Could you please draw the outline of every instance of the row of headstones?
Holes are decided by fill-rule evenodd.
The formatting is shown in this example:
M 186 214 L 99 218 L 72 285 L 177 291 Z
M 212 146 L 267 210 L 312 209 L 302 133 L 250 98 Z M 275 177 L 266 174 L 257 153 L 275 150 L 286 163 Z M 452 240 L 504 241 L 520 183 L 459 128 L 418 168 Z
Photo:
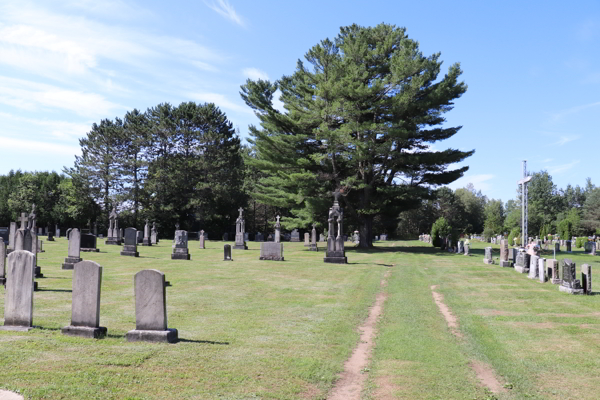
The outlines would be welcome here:
M 178 338 L 177 329 L 167 329 L 166 294 L 167 283 L 163 273 L 157 270 L 150 269 L 137 272 L 134 278 L 136 329 L 129 331 L 126 335 L 127 341 L 176 342 Z M 92 338 L 99 338 L 106 335 L 107 328 L 99 326 L 102 271 L 102 266 L 92 261 L 82 261 L 75 264 L 72 285 L 72 310 L 71 325 L 62 328 L 62 334 Z M 5 330 L 27 331 L 33 328 L 33 285 L 35 257 L 33 253 L 23 250 L 17 250 L 8 255 L 7 287 L 5 295 L 4 325 L 0 329 Z
M 451 253 L 463 254 L 468 257 L 470 254 L 469 249 L 470 251 L 470 244 L 460 239 L 454 246 L 451 239 L 447 238 L 442 238 L 440 248 L 441 250 L 445 250 Z
M 533 250 L 536 254 L 528 254 L 525 249 L 509 248 L 507 240 L 502 240 L 500 252 L 500 267 L 513 267 L 518 273 L 527 273 L 529 279 L 537 279 L 543 283 L 549 281 L 554 284 L 560 285 L 558 290 L 572 294 L 592 294 L 592 267 L 588 264 L 583 264 L 581 270 L 582 280 L 576 279 L 576 263 L 567 258 L 562 260 L 562 274 L 560 273 L 558 260 L 554 259 L 547 259 L 539 256 L 539 247 L 534 247 Z M 485 247 L 484 264 L 494 264 L 491 247 Z
M 421 234 L 419 237 L 419 241 L 421 241 L 425 243 L 431 243 L 431 235 L 425 234 Z

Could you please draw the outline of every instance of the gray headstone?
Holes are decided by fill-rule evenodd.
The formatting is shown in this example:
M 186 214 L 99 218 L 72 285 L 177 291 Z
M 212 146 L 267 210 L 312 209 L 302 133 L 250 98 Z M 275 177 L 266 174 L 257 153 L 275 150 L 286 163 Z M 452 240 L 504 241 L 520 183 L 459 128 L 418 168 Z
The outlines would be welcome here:
M 10 223 L 9 240 L 9 246 L 11 250 L 14 250 L 15 248 L 15 242 L 16 236 L 17 226 L 16 222 L 12 222 Z
M 27 229 L 23 230 L 24 229 L 18 229 L 16 235 L 15 242 L 15 246 L 14 250 L 23 250 L 32 252 L 33 248 L 33 242 L 32 238 L 31 231 Z
M 300 240 L 300 238 L 299 233 L 297 229 L 294 229 L 291 233 L 291 239 L 289 239 L 293 242 L 299 242 Z
M 231 250 L 231 246 L 229 244 L 225 244 L 227 245 L 224 245 L 224 261 L 233 261 L 232 256 Z
M 536 255 L 531 255 L 530 260 L 529 271 L 528 278 L 532 279 L 536 279 L 538 276 L 539 269 L 538 262 L 540 257 Z
M 34 274 L 36 259 L 35 255 L 31 252 L 23 250 L 15 250 L 8 255 L 7 270 L 7 278 L 5 295 L 4 330 L 26 330 L 32 327 L 33 313 Z
M 5 280 L 6 276 L 5 273 L 6 253 L 6 247 L 3 241 L 1 241 L 0 244 L 0 284 L 5 284 Z
M 305 246 L 309 246 L 310 244 L 310 235 L 307 231 L 304 235 L 304 244 Z
M 68 257 L 73 258 L 80 258 L 80 252 L 81 238 L 79 230 L 75 227 L 70 233 L 70 237 L 68 247 Z
M 202 229 L 199 234 L 199 248 L 201 249 L 205 249 L 205 241 L 204 232 Z
M 190 260 L 190 256 L 188 248 L 188 232 L 184 230 L 175 230 L 174 244 L 172 245 L 173 251 L 171 255 L 171 259 L 177 259 Z
M 559 285 L 559 290 L 567 293 L 574 294 L 583 294 L 584 292 L 580 281 L 576 279 L 576 263 L 569 259 L 563 259 L 562 261 L 563 265 L 562 270 L 562 282 L 560 286 Z
M 98 264 L 92 261 L 82 261 L 74 265 L 72 288 L 72 312 L 71 325 L 66 327 L 62 328 L 62 333 L 68 335 L 94 338 L 98 338 L 106 334 L 106 328 L 99 326 L 102 271 L 102 267 Z
M 284 261 L 283 248 L 284 247 L 283 243 L 269 242 L 262 242 L 261 245 L 260 260 L 267 260 Z
M 138 244 L 142 244 L 143 242 L 143 231 L 140 230 L 136 232 L 137 245 Z
M 591 265 L 587 264 L 583 264 L 582 267 L 582 277 L 581 284 L 583 288 L 585 294 L 590 295 L 592 295 L 592 269 Z
M 485 254 L 484 263 L 487 264 L 493 264 L 494 262 L 492 256 L 492 247 L 486 247 L 485 250 Z
M 127 333 L 126 337 L 128 341 L 177 342 L 177 330 L 167 328 L 166 293 L 166 284 L 164 274 L 157 270 L 149 269 L 138 272 L 134 278 L 135 291 L 136 325 L 136 329 Z
M 123 248 L 119 255 L 125 256 L 129 256 L 136 257 L 140 256 L 137 250 L 137 232 L 136 228 L 130 227 L 125 229 L 125 234 Z
M 540 282 L 542 283 L 546 282 L 546 268 L 545 270 L 546 259 L 544 258 L 539 258 L 538 263 L 538 277 Z

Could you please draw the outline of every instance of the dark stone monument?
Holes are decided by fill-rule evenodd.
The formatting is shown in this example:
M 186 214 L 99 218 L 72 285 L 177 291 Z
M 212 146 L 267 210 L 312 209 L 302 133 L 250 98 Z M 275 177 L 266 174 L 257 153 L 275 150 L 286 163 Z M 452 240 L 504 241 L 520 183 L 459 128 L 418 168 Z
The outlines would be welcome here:
M 148 219 L 145 220 L 144 235 L 142 243 L 143 246 L 150 246 L 152 245 L 151 238 L 150 226 L 148 220 Z
M 568 240 L 564 243 L 566 243 L 566 251 L 569 253 L 573 252 L 572 251 L 572 244 L 571 240 Z
M 92 261 L 82 261 L 74 265 L 74 270 L 72 284 L 72 312 L 71 325 L 62 328 L 61 332 L 66 335 L 90 338 L 99 338 L 106 335 L 108 329 L 99 326 L 101 289 L 102 267 L 98 264 Z
M 243 208 L 240 207 L 238 211 L 239 211 L 239 215 L 236 221 L 236 231 L 235 244 L 234 249 L 247 250 L 248 248 L 245 242 L 245 235 L 244 237 L 245 229 L 245 221 L 243 217 Z
M 530 255 L 526 253 L 525 249 L 519 249 L 514 267 L 517 272 L 522 273 L 528 273 L 529 271 L 530 259 Z
M 68 256 L 65 261 L 62 265 L 62 269 L 67 270 L 72 270 L 75 264 L 81 262 L 80 254 L 81 246 L 80 248 L 81 241 L 80 234 L 79 230 L 76 228 L 71 230 L 70 235 L 70 239 L 68 245 Z
M 255 242 L 264 242 L 264 237 L 262 233 L 261 232 L 257 232 L 257 234 L 255 236 Z
M 136 329 L 130 331 L 125 335 L 128 342 L 137 341 L 176 343 L 178 340 L 178 333 L 176 329 L 168 329 L 167 324 L 166 297 L 166 283 L 164 274 L 157 270 L 149 269 L 138 272 L 134 277 L 136 313 Z
M 188 232 L 184 230 L 179 230 L 179 224 L 176 225 L 177 230 L 175 232 L 174 243 L 172 246 L 172 250 L 171 259 L 174 260 L 176 259 L 181 260 L 190 260 L 190 255 L 188 249 Z
M 582 275 L 581 284 L 586 295 L 592 295 L 592 269 L 591 265 L 587 264 L 583 264 L 582 267 Z
M 562 260 L 562 273 L 562 282 L 559 288 L 560 291 L 565 292 L 571 294 L 583 294 L 584 290 L 582 286 L 580 281 L 576 279 L 576 263 L 571 260 L 567 258 Z
M 0 240 L 0 284 L 4 285 L 5 287 L 6 279 L 5 269 L 6 257 L 6 246 L 4 242 Z
M 125 234 L 123 250 L 119 253 L 123 256 L 139 257 L 139 253 L 137 251 L 137 230 L 132 227 L 125 229 Z
M 223 235 L 222 239 L 223 241 L 227 241 L 229 240 L 229 236 L 227 232 L 226 231 Z
M 299 233 L 297 229 L 294 229 L 291 233 L 291 237 L 290 241 L 293 242 L 300 242 L 300 238 Z
M 54 237 L 54 233 L 52 232 L 48 229 L 48 232 L 47 241 L 55 241 Z
M 80 240 L 81 246 L 80 250 L 84 252 L 99 252 L 99 249 L 97 247 L 97 239 L 95 235 L 87 233 L 89 234 L 82 234 Z
M 233 261 L 232 256 L 231 250 L 231 246 L 229 244 L 225 244 L 224 247 L 224 261 Z
M 343 228 L 343 210 L 339 205 L 339 200 L 340 192 L 336 191 L 334 194 L 334 201 L 333 206 L 329 209 L 328 222 L 329 226 L 328 231 L 328 238 L 326 256 L 323 262 L 330 263 L 347 263 L 347 258 L 345 255 L 344 241 L 342 236 Z

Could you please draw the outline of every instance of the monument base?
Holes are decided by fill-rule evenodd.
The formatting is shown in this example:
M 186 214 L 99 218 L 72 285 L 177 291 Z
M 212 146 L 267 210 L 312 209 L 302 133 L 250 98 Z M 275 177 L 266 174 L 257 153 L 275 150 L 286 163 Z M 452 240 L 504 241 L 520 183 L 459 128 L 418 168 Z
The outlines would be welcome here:
M 129 343 L 130 342 L 142 341 L 160 343 L 176 343 L 178 340 L 178 333 L 177 329 L 168 329 L 164 331 L 144 330 L 132 330 L 126 333 L 126 338 Z
M 312 245 L 314 244 L 311 244 L 309 250 L 310 251 L 318 251 L 318 248 L 316 244 Z
M 121 240 L 120 240 L 116 238 L 109 238 L 105 241 L 105 245 L 122 245 Z
M 97 339 L 106 336 L 107 332 L 107 328 L 103 327 L 96 327 L 74 326 L 66 326 L 61 329 L 61 333 L 70 336 L 72 336 Z
M 258 258 L 260 259 L 258 260 L 265 260 L 280 261 L 284 261 L 284 257 L 266 256 L 262 256 Z
M 580 294 L 584 295 L 584 290 L 583 288 L 579 289 L 570 288 L 562 285 L 560 286 L 559 287 L 559 291 L 575 295 Z
M 151 246 L 152 244 L 149 238 L 144 238 L 142 242 L 142 246 Z
M 34 270 L 35 271 L 34 274 L 35 274 L 34 277 L 37 278 L 43 278 L 44 276 L 41 272 L 41 268 L 40 266 L 36 266 Z
M 550 279 L 550 281 L 551 283 L 557 285 L 555 284 L 559 284 L 559 286 L 562 282 L 562 280 L 561 279 L 557 279 L 554 278 Z
M 514 269 L 518 272 L 524 274 L 529 272 L 529 268 L 528 267 L 516 266 L 515 264 Z
M 347 257 L 325 257 L 324 260 L 325 263 L 330 263 L 347 264 Z
M 171 255 L 171 259 L 174 260 L 190 260 L 191 258 L 190 254 L 188 253 L 172 253 Z
M 248 250 L 248 248 L 246 244 L 245 243 L 243 244 L 236 244 L 231 248 L 238 250 Z
M 47 241 L 54 241 L 56 240 L 52 237 L 53 238 L 47 238 Z
M 73 270 L 74 268 L 74 264 L 78 263 L 79 262 L 83 260 L 80 258 L 71 257 L 67 257 L 62 265 L 62 269 L 65 270 Z
M 0 326 L 0 330 L 5 331 L 10 331 L 27 332 L 35 328 L 33 327 L 19 326 L 3 325 L 5 326 Z
M 139 257 L 139 252 L 135 251 L 136 252 L 130 251 L 121 251 L 120 254 L 122 256 L 128 256 L 135 257 Z
M 512 263 L 509 261 L 500 261 L 500 266 L 503 267 L 512 267 Z
M 100 250 L 96 248 L 81 248 L 80 251 L 85 252 L 99 252 Z
M 484 258 L 483 262 L 486 264 L 492 265 L 493 263 L 494 265 L 494 260 L 492 259 L 486 259 Z

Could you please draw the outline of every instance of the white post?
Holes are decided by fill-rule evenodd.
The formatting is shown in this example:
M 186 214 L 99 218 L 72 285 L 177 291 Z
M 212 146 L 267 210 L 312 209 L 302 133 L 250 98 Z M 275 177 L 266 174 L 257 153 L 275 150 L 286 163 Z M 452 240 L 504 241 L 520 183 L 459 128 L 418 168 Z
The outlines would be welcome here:
M 527 175 L 527 161 L 523 159 L 522 166 L 522 173 L 523 179 L 517 182 L 522 185 L 522 247 L 526 247 L 528 236 L 528 191 L 527 187 L 528 182 L 533 178 Z

